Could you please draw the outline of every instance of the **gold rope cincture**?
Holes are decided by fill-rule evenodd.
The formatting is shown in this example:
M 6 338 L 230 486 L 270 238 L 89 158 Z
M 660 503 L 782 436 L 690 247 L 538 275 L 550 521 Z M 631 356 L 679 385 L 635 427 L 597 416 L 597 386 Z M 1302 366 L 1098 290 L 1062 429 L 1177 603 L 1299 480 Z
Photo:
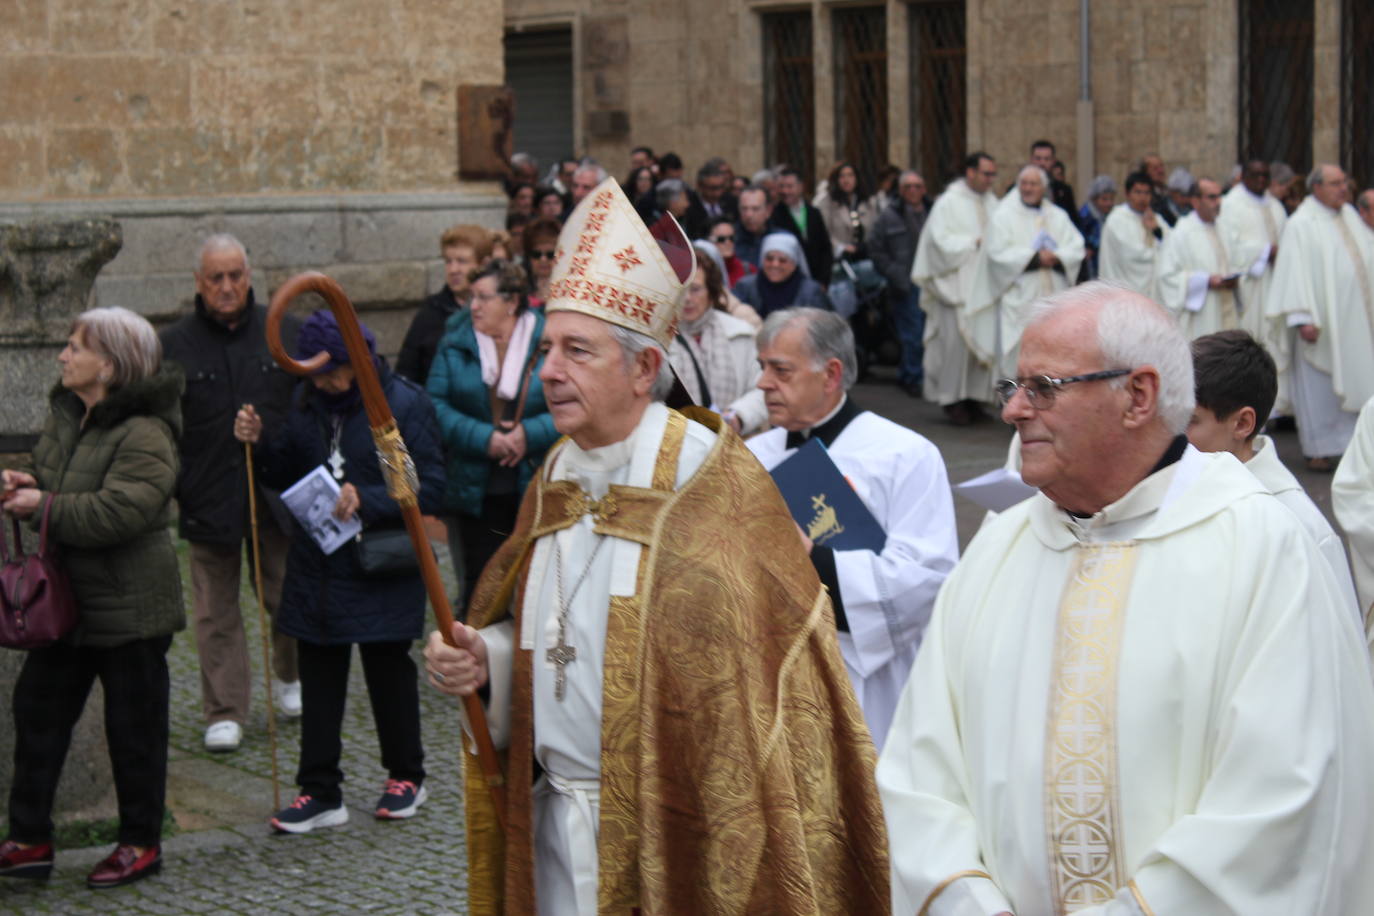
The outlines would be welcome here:
M 1117 775 L 1116 703 L 1119 653 L 1128 597 L 1137 556 L 1134 542 L 1082 545 L 1076 548 L 1071 573 L 1062 596 L 1056 630 L 1045 748 L 1045 814 L 1051 891 L 1057 915 L 1110 901 L 1126 880 L 1118 843 L 1120 820 Z

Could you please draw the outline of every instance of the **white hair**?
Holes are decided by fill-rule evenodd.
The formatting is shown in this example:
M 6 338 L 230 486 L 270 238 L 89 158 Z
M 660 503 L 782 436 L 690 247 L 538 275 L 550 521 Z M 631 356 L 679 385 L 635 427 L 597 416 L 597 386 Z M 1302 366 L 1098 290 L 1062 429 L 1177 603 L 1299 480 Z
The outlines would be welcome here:
M 592 172 L 595 176 L 595 184 L 599 184 L 605 181 L 608 176 L 606 170 L 593 159 L 583 159 L 577 168 L 574 172 L 574 178 L 579 174 L 586 172 Z
M 235 236 L 227 233 L 217 233 L 209 236 L 203 240 L 197 250 L 194 273 L 200 275 L 204 259 L 207 254 L 224 250 L 235 250 L 242 256 L 245 268 L 249 268 L 249 260 L 246 248 Z
M 1049 188 L 1049 175 L 1041 168 L 1033 164 L 1028 164 L 1019 171 L 1017 177 L 1018 186 L 1022 177 L 1028 173 L 1032 173 L 1037 175 L 1043 186 L 1047 191 Z
M 842 366 L 842 387 L 847 392 L 857 382 L 858 370 L 854 336 L 849 323 L 835 312 L 811 307 L 790 307 L 770 313 L 756 337 L 757 350 L 761 351 L 772 344 L 778 335 L 790 327 L 799 326 L 805 331 L 804 336 L 811 359 L 813 371 L 821 371 L 831 358 L 838 359 Z
M 160 340 L 152 325 L 145 318 L 130 310 L 119 306 L 109 306 L 87 310 L 76 317 L 72 324 L 73 334 L 79 334 L 85 345 L 110 361 L 112 369 L 110 377 L 105 383 L 112 390 L 157 374 L 162 362 L 162 349 Z
M 1092 281 L 1035 301 L 1031 308 L 1027 328 L 1069 308 L 1099 306 L 1096 316 L 1098 343 L 1105 369 L 1121 368 L 1132 369 L 1150 366 L 1157 370 L 1160 380 L 1157 413 L 1170 432 L 1177 435 L 1185 432 L 1195 406 L 1195 385 L 1191 352 L 1187 338 L 1169 312 L 1149 299 L 1121 285 L 1106 281 Z M 1122 377 L 1108 381 L 1113 387 L 1123 387 L 1127 378 Z
M 626 370 L 632 372 L 635 360 L 640 353 L 652 349 L 660 354 L 660 362 L 658 374 L 651 387 L 650 394 L 651 400 L 659 402 L 664 401 L 672 391 L 675 379 L 664 349 L 652 337 L 619 325 L 611 324 L 610 328 L 614 337 L 621 348 Z
M 1307 184 L 1309 188 L 1317 185 L 1321 185 L 1325 184 L 1325 169 L 1332 166 L 1328 163 L 1318 163 L 1310 173 L 1307 179 Z

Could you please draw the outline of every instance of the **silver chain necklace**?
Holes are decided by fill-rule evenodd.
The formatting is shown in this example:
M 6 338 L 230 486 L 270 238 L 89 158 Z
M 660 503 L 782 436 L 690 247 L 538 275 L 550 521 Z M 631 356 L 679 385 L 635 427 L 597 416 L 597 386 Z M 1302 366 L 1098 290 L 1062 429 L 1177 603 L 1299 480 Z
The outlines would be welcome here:
M 546 649 L 546 661 L 555 666 L 555 699 L 563 702 L 566 692 L 566 665 L 577 658 L 577 648 L 566 641 L 567 625 L 571 604 L 586 578 L 594 561 L 606 539 L 603 535 L 598 537 L 598 541 L 581 573 L 575 583 L 571 594 L 564 601 L 563 569 L 561 545 L 555 535 L 556 594 L 559 607 L 558 620 L 558 643 Z

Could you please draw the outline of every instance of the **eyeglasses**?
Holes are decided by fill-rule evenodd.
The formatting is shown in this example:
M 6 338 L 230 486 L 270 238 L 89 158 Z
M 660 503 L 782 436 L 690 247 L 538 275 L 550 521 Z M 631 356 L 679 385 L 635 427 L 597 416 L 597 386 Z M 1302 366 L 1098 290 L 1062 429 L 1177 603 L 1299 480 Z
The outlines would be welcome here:
M 1134 370 L 1128 369 L 1112 369 L 1061 378 L 1056 378 L 1044 375 L 1020 378 L 1004 378 L 997 381 L 993 387 L 1000 404 L 1004 406 L 1013 398 L 1018 390 L 1024 390 L 1029 404 L 1036 409 L 1047 409 L 1052 406 L 1058 391 L 1065 386 L 1074 383 L 1109 379 L 1127 375 Z
M 552 250 L 535 249 L 529 253 L 529 257 L 533 260 L 553 260 L 556 256 L 556 252 Z
M 711 239 L 716 244 L 728 243 L 733 243 L 736 237 L 733 233 L 728 235 L 720 235 L 712 236 Z

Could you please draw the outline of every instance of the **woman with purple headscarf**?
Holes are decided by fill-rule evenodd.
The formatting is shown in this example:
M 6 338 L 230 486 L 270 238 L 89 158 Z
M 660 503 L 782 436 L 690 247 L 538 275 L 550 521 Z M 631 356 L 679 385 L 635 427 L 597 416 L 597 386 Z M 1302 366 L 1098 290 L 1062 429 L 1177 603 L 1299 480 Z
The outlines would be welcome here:
M 276 622 L 279 629 L 297 639 L 303 697 L 298 798 L 269 821 L 277 831 L 295 833 L 346 823 L 349 814 L 342 797 L 341 732 L 352 647 L 358 645 L 388 780 L 375 809 L 378 819 L 410 818 L 427 797 L 420 730 L 417 671 L 410 654 L 411 642 L 422 635 L 426 592 L 418 568 L 381 572 L 365 568 L 360 543 L 349 542 L 326 555 L 304 529 L 294 532 Z M 325 309 L 309 317 L 297 336 L 297 356 L 303 360 L 327 351 L 331 360 L 299 386 L 282 428 L 265 430 L 251 407 L 238 412 L 234 433 L 240 440 L 255 443 L 255 464 L 264 483 L 283 490 L 321 466 L 339 483 L 340 493 L 331 513 L 341 523 L 357 517 L 364 529 L 359 537 L 404 530 L 399 505 L 387 494 L 353 366 L 334 315 Z M 418 473 L 420 508 L 427 514 L 437 513 L 446 483 L 435 412 L 422 389 L 392 372 L 378 355 L 372 331 L 362 327 L 381 385 Z

